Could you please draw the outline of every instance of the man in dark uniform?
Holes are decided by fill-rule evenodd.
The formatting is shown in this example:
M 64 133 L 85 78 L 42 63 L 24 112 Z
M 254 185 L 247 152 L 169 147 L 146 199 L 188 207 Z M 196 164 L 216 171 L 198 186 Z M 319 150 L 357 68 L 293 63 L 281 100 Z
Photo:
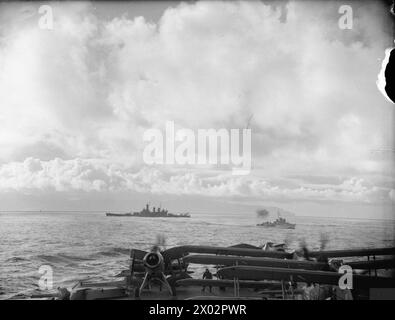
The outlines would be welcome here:
M 213 277 L 211 273 L 207 267 L 203 275 L 203 279 L 207 279 L 209 280 L 213 279 Z M 212 291 L 212 286 L 209 286 L 209 290 L 211 294 Z M 203 292 L 205 291 L 205 287 L 207 286 L 203 286 L 202 291 Z

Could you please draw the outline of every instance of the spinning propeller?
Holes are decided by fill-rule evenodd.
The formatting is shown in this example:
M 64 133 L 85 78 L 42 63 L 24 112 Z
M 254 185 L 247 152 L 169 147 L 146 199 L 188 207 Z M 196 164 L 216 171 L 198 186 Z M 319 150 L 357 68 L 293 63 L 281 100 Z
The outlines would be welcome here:
M 298 250 L 301 255 L 304 259 L 309 261 L 313 260 L 310 255 L 310 251 L 307 246 L 307 244 L 304 238 L 302 238 L 299 242 L 299 244 L 300 250 Z M 320 242 L 319 240 L 320 246 L 320 251 L 324 251 L 329 241 L 329 238 L 327 234 L 325 233 L 321 233 L 320 236 Z M 320 258 L 321 257 L 318 257 L 318 261 Z
M 142 253 L 144 253 L 144 256 L 142 260 L 145 271 L 144 279 L 140 287 L 136 289 L 135 296 L 139 297 L 144 289 L 148 286 L 148 288 L 153 280 L 158 281 L 166 287 L 169 291 L 172 296 L 174 296 L 175 292 L 168 282 L 164 273 L 165 267 L 164 259 L 161 253 L 161 249 L 163 250 L 165 247 L 165 237 L 162 235 L 157 235 L 155 244 L 151 248 L 150 252 L 147 252 L 139 250 L 133 250 L 132 255 L 133 259 L 131 267 L 131 274 L 133 277 L 136 254 L 137 254 L 141 257 Z

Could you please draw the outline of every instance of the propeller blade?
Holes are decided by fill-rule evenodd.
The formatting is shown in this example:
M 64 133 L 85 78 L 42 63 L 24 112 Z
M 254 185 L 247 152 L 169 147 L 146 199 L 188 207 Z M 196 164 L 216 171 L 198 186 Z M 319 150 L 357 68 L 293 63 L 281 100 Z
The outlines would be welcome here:
M 301 251 L 303 258 L 307 259 L 305 260 L 310 260 L 310 256 L 308 246 L 307 248 L 307 244 L 305 240 L 306 239 L 301 239 L 299 243 L 299 245 L 301 249 Z
M 132 279 L 134 273 L 135 257 L 135 253 L 133 250 L 133 254 L 131 267 L 130 274 Z
M 166 250 L 166 239 L 165 235 L 161 234 L 157 234 L 156 236 L 156 240 L 153 246 L 152 245 L 151 251 L 162 251 Z
M 328 234 L 324 233 L 321 233 L 320 236 L 320 251 L 326 250 L 325 249 L 329 241 L 329 237 Z

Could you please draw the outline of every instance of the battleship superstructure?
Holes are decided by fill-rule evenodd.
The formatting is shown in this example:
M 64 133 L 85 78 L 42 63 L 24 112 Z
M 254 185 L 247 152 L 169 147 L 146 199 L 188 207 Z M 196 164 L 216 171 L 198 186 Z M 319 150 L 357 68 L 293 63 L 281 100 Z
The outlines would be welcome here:
M 153 207 L 152 211 L 150 210 L 149 205 L 150 204 L 146 204 L 145 208 L 138 212 L 128 213 L 114 213 L 108 212 L 107 211 L 106 216 L 117 216 L 124 217 L 122 216 L 141 217 L 154 217 L 175 218 L 190 218 L 190 214 L 189 213 L 185 213 L 177 214 L 170 213 L 166 210 L 162 208 L 157 208 Z

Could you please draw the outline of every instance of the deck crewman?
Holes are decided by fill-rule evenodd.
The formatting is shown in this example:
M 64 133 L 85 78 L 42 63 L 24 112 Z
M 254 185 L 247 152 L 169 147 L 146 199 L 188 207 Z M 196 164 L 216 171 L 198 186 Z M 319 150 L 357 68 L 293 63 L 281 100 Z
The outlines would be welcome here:
M 212 274 L 207 267 L 204 273 L 202 278 L 204 279 L 208 279 L 209 280 L 213 279 L 213 275 Z M 212 287 L 210 284 L 209 288 L 210 294 L 212 291 Z M 203 293 L 205 290 L 206 286 L 203 286 L 202 291 Z

